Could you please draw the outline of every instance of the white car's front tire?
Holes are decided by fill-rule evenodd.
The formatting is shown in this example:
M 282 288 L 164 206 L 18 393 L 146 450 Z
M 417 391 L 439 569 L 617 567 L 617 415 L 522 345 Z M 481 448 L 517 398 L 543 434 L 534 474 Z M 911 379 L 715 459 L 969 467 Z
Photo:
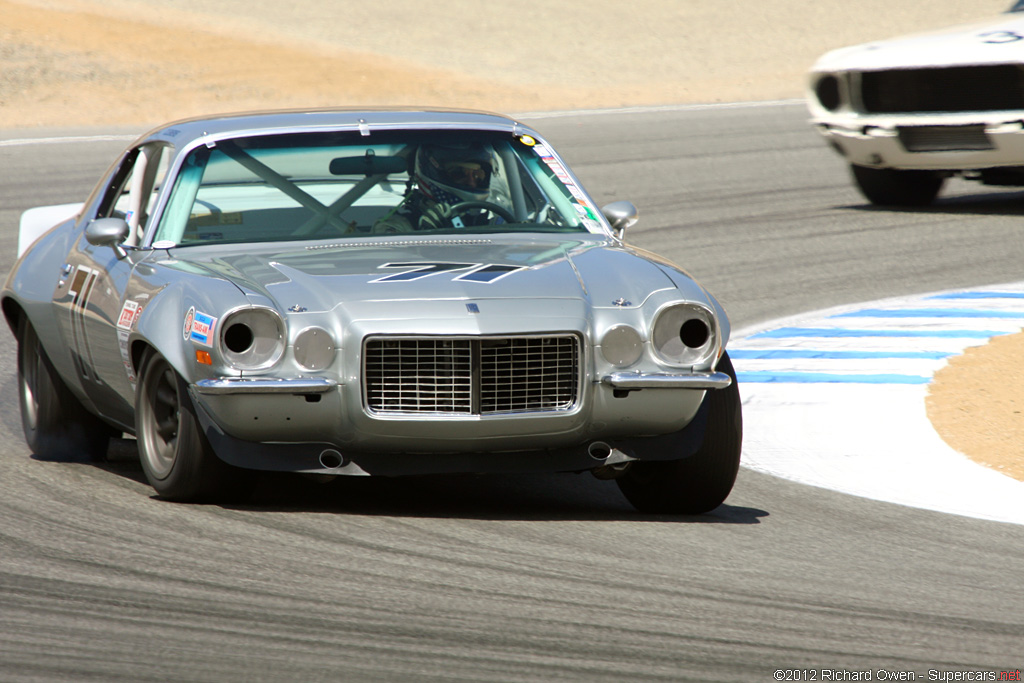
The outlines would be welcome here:
M 854 181 L 863 196 L 875 205 L 905 207 L 926 206 L 932 203 L 938 195 L 946 179 L 940 172 L 921 170 L 904 170 L 885 168 L 874 168 L 851 164 L 851 170 Z

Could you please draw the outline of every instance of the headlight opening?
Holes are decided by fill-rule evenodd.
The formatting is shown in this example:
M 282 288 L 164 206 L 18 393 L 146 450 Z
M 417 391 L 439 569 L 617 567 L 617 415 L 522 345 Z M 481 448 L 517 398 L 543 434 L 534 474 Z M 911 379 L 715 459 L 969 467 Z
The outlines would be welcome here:
M 235 369 L 248 371 L 266 369 L 276 364 L 284 354 L 286 337 L 284 321 L 275 310 L 265 307 L 252 307 L 237 310 L 226 315 L 221 327 L 220 343 L 222 355 L 227 363 Z
M 336 347 L 335 342 L 330 333 L 320 327 L 307 327 L 296 336 L 293 346 L 293 350 L 296 363 L 307 371 L 322 371 L 333 362 Z
M 837 111 L 843 105 L 842 93 L 839 79 L 836 75 L 828 74 L 821 75 L 814 85 L 814 94 L 820 105 L 825 109 L 831 112 Z
M 604 357 L 609 363 L 617 367 L 627 367 L 637 362 L 642 356 L 644 343 L 639 332 L 631 326 L 625 325 L 616 325 L 608 330 L 601 340 L 601 350 Z
M 695 366 L 709 363 L 716 355 L 718 348 L 718 335 L 716 318 L 710 310 L 695 304 L 678 304 L 666 308 L 659 312 L 654 323 L 652 339 L 654 350 L 659 359 L 667 364 L 678 366 Z

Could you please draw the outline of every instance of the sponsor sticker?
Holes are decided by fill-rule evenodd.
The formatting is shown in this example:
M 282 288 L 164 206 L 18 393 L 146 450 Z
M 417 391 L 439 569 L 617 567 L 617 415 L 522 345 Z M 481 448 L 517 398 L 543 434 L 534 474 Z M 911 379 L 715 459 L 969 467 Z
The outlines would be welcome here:
M 204 346 L 212 346 L 217 319 L 204 313 L 196 311 L 194 314 L 189 339 L 194 342 Z
M 140 308 L 138 302 L 130 300 L 126 300 L 124 304 L 118 319 L 117 327 L 123 330 L 130 330 L 134 325 L 140 312 Z
M 189 339 L 191 334 L 195 315 L 195 308 L 191 306 L 185 317 L 183 329 L 183 336 L 185 340 Z
M 129 348 L 129 330 L 121 328 L 117 330 L 119 348 L 127 378 L 130 384 L 134 386 L 137 380 L 130 357 Z M 119 323 L 118 327 L 121 327 Z

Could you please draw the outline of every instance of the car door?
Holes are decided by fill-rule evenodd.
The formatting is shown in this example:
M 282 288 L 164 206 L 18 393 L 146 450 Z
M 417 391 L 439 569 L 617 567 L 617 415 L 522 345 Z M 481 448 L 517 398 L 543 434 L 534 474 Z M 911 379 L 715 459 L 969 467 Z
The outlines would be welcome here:
M 138 301 L 125 298 L 132 272 L 145 253 L 134 249 L 122 250 L 90 244 L 83 231 L 67 259 L 54 298 L 75 369 L 85 392 L 101 415 L 126 427 L 133 426 L 134 378 L 128 354 L 128 335 L 140 305 Z M 128 151 L 115 172 L 94 218 L 123 218 L 129 225 L 129 237 L 123 244 L 128 247 L 136 246 L 165 175 L 167 154 L 163 145 L 149 144 Z

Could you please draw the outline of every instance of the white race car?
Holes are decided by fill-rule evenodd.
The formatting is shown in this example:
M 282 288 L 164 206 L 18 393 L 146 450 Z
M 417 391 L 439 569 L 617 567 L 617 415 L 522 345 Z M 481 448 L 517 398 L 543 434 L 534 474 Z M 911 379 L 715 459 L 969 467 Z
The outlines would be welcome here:
M 995 20 L 835 50 L 823 55 L 810 70 L 808 101 L 813 123 L 834 150 L 849 162 L 856 185 L 867 199 L 878 205 L 921 206 L 933 202 L 947 177 L 958 175 L 990 185 L 1024 186 L 1024 0 L 1017 0 L 1004 16 Z

